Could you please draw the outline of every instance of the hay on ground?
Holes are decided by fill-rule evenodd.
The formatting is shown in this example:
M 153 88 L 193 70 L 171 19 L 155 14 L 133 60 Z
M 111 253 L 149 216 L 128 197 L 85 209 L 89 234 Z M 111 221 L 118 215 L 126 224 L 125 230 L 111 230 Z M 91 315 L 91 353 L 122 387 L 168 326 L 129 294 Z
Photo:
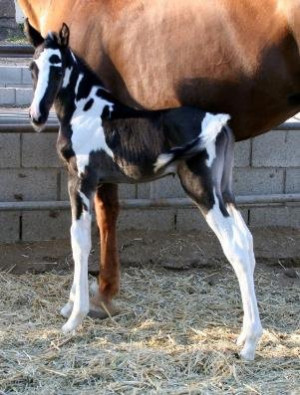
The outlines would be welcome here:
M 287 278 L 282 286 L 282 268 L 258 268 L 256 273 L 257 291 L 262 321 L 265 331 L 257 352 L 257 360 L 248 364 L 237 357 L 237 348 L 234 342 L 241 328 L 242 314 L 239 290 L 235 277 L 229 266 L 225 264 L 221 267 L 201 270 L 171 271 L 156 266 L 139 268 L 130 266 L 122 272 L 122 291 L 117 302 L 122 311 L 120 315 L 101 321 L 87 318 L 75 335 L 65 336 L 59 331 L 65 320 L 57 313 L 67 299 L 72 276 L 53 273 L 17 276 L 7 273 L 0 273 L 0 308 L 1 312 L 0 335 L 0 393 L 11 394 L 122 394 L 299 394 L 300 383 L 299 280 Z

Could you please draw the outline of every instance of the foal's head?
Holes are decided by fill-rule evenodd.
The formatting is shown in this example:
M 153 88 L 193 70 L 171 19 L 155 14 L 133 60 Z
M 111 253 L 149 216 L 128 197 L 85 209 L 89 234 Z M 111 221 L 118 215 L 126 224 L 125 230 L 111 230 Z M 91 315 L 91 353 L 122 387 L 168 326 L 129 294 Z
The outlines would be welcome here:
M 34 45 L 35 49 L 33 60 L 30 65 L 34 88 L 34 97 L 30 109 L 29 114 L 32 124 L 36 130 L 40 131 L 44 126 L 48 118 L 50 109 L 62 85 L 65 68 L 65 54 L 68 48 L 69 38 L 69 28 L 64 23 L 59 33 L 49 33 L 45 39 L 26 20 L 25 27 L 25 32 L 30 42 Z

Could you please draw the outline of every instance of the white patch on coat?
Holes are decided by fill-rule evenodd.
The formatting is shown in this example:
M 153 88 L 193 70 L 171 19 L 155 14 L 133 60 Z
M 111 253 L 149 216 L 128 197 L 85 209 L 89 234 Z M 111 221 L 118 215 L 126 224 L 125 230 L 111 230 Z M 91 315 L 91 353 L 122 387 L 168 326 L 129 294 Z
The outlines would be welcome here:
M 57 49 L 45 48 L 41 53 L 38 59 L 34 60 L 37 66 L 39 71 L 37 85 L 34 93 L 34 97 L 32 103 L 30 107 L 30 114 L 32 118 L 37 120 L 41 116 L 40 109 L 40 103 L 44 96 L 48 87 L 49 83 L 49 76 L 51 67 L 62 67 L 62 63 L 58 63 L 52 64 L 49 59 L 53 55 L 57 55 L 61 60 L 61 52 Z
M 222 128 L 226 125 L 230 118 L 229 114 L 215 114 L 207 113 L 202 121 L 200 137 L 201 139 L 201 146 L 203 143 L 203 148 L 205 148 L 208 154 L 208 158 L 206 161 L 206 165 L 210 168 L 216 156 L 216 141 L 217 137 L 222 130 Z
M 77 96 L 78 94 L 79 86 L 84 76 L 82 73 L 81 74 L 80 73 L 76 82 L 75 88 L 74 92 L 75 90 L 75 95 Z
M 71 125 L 73 133 L 71 138 L 72 146 L 76 156 L 78 172 L 79 175 L 84 172 L 85 168 L 89 163 L 89 156 L 92 151 L 103 151 L 114 159 L 114 155 L 112 151 L 106 143 L 104 131 L 102 125 L 101 114 L 105 106 L 111 106 L 112 103 L 106 101 L 96 95 L 96 93 L 99 87 L 93 87 L 88 97 L 75 102 L 76 108 L 71 120 Z M 90 99 L 94 99 L 94 103 L 88 111 L 84 111 L 83 109 L 85 105 Z
M 65 69 L 65 73 L 63 81 L 62 88 L 66 88 L 69 84 L 70 83 L 70 79 L 73 68 L 74 67 L 69 67 Z

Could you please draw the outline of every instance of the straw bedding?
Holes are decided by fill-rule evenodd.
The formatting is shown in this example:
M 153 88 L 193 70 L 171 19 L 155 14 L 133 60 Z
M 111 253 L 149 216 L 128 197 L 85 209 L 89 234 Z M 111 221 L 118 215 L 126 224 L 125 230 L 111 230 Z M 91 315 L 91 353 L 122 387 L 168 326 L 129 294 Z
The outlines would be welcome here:
M 8 273 L 0 272 L 0 309 L 1 313 L 0 332 L 0 394 L 7 394 L 186 394 L 300 394 L 300 340 L 299 319 L 300 315 L 299 278 L 285 275 L 282 267 L 259 266 L 256 272 L 257 292 L 263 324 L 265 331 L 254 362 L 244 362 L 239 359 L 234 341 L 241 327 L 242 313 L 237 282 L 230 266 L 223 262 L 221 266 L 172 272 L 157 265 L 125 268 L 122 273 L 122 290 L 117 302 L 121 312 L 118 316 L 101 321 L 87 318 L 76 335 L 64 336 L 59 332 L 64 320 L 57 312 L 67 299 L 72 276 L 68 273 L 60 274 L 54 272 L 36 275 L 29 274 L 18 276 Z

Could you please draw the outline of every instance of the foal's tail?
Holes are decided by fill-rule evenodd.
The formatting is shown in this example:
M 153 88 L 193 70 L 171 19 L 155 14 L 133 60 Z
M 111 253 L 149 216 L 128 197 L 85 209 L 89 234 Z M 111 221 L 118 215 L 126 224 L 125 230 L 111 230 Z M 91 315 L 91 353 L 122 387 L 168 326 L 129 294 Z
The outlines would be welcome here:
M 154 165 L 154 170 L 156 173 L 164 169 L 174 162 L 188 159 L 198 154 L 202 151 L 206 149 L 211 143 L 215 143 L 215 141 L 219 134 L 222 132 L 223 128 L 228 126 L 228 121 L 230 120 L 230 116 L 227 114 L 218 114 L 214 115 L 208 113 L 204 119 L 201 127 L 201 131 L 200 135 L 186 144 L 187 145 L 172 148 L 169 151 L 158 156 L 156 163 Z

